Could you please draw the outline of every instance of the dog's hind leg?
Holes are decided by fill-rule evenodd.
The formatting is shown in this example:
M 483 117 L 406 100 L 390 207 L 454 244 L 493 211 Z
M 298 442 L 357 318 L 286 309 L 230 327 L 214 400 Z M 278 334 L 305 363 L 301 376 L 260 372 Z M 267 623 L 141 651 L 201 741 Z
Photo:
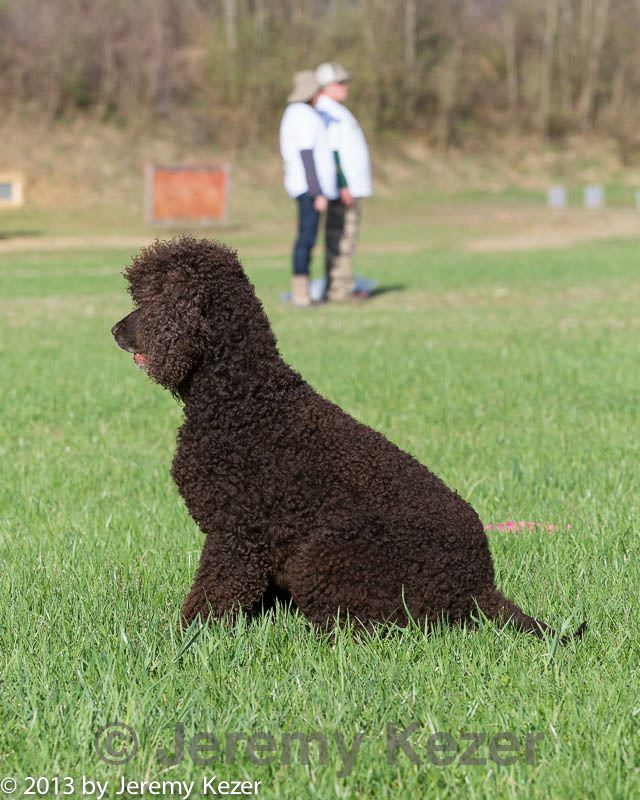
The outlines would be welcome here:
M 531 633 L 539 637 L 555 635 L 555 631 L 547 624 L 527 614 L 514 603 L 508 599 L 492 586 L 474 596 L 479 608 L 489 619 L 512 625 L 527 633 Z M 574 633 L 561 637 L 560 642 L 564 645 L 573 639 L 581 638 L 586 628 L 584 621 Z

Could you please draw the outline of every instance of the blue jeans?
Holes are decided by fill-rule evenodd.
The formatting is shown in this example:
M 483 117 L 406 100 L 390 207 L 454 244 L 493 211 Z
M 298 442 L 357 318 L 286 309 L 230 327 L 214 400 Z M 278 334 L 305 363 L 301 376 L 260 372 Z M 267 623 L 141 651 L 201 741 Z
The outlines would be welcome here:
M 296 198 L 298 209 L 298 223 L 297 238 L 294 245 L 293 254 L 293 274 L 298 275 L 309 275 L 312 250 L 316 242 L 320 215 L 314 208 L 314 198 L 307 192 Z

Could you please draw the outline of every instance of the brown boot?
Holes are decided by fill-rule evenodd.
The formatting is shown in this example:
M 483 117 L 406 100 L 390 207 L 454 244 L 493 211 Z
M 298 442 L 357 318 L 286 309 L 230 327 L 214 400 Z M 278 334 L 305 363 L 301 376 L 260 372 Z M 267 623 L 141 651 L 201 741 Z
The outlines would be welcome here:
M 309 289 L 309 276 L 305 275 L 293 275 L 292 280 L 292 290 L 291 294 L 292 298 L 292 305 L 296 307 L 308 307 L 312 305 Z

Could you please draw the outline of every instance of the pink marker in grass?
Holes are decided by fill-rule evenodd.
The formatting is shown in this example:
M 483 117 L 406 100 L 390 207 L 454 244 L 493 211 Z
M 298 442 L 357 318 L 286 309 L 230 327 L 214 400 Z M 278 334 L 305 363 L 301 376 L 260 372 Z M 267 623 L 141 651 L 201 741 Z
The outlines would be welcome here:
M 549 523 L 530 521 L 516 521 L 508 520 L 504 522 L 491 523 L 484 526 L 484 530 L 488 532 L 490 531 L 509 532 L 526 531 L 541 530 L 549 532 L 558 532 L 561 530 L 572 530 L 572 524 L 564 526 Z

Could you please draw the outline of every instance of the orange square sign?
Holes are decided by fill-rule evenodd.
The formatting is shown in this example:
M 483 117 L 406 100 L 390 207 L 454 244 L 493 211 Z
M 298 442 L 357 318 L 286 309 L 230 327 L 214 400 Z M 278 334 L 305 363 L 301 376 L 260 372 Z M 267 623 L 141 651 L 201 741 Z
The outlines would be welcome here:
M 226 220 L 230 170 L 229 164 L 162 165 L 148 164 L 145 169 L 145 214 L 147 223 L 162 224 L 178 224 L 183 223 L 206 224 Z

